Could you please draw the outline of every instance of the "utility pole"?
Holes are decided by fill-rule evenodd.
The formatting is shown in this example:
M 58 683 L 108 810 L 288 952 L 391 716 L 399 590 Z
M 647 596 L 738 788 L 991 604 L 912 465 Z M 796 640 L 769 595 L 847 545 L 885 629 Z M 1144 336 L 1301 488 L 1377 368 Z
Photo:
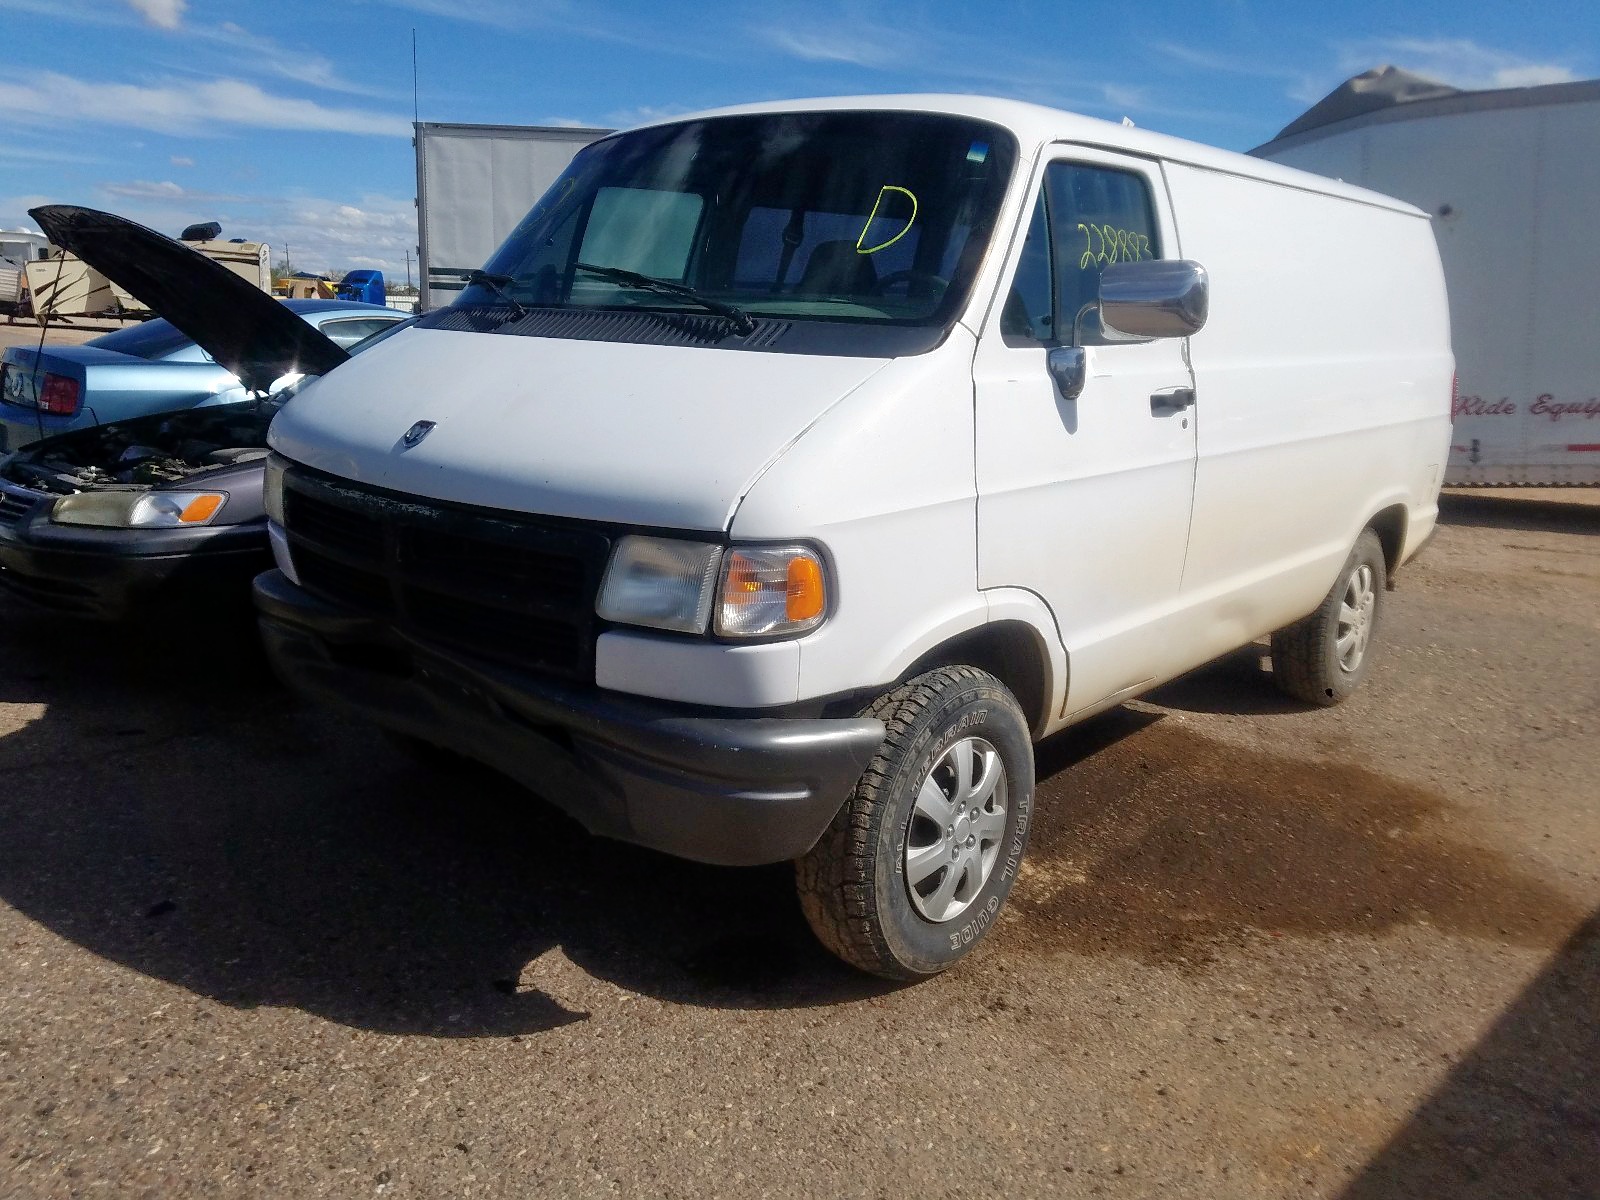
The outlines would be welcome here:
M 412 287 L 411 267 L 411 258 L 409 248 L 405 249 L 406 273 L 406 285 L 408 290 Z

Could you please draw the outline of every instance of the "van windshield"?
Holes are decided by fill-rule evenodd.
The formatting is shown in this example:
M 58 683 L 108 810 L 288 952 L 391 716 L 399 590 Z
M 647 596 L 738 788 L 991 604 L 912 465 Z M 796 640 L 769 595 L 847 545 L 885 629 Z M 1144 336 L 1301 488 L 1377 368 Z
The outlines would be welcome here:
M 943 332 L 967 300 L 1017 154 L 1010 134 L 988 123 L 953 116 L 910 112 L 812 112 L 723 117 L 650 128 L 608 138 L 585 148 L 465 289 L 453 309 L 508 309 L 515 315 L 541 309 L 621 310 L 720 316 L 740 327 L 748 317 L 870 329 L 911 328 Z

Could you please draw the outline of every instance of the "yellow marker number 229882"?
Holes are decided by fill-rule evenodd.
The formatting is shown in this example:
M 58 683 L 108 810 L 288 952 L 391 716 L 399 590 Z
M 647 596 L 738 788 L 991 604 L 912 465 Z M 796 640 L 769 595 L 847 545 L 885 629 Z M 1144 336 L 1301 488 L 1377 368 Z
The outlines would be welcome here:
M 1087 269 L 1093 266 L 1104 266 L 1120 262 L 1138 261 L 1152 257 L 1150 239 L 1144 234 L 1107 225 L 1080 223 L 1076 226 L 1085 236 L 1084 250 L 1079 263 L 1080 269 Z

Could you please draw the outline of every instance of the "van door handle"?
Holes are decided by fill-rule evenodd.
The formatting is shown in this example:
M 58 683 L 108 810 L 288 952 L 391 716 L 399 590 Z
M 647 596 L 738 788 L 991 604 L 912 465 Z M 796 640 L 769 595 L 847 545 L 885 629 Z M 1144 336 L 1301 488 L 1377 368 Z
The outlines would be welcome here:
M 1195 405 L 1195 391 L 1191 388 L 1178 388 L 1152 394 L 1150 398 L 1151 415 L 1160 415 L 1180 412 Z

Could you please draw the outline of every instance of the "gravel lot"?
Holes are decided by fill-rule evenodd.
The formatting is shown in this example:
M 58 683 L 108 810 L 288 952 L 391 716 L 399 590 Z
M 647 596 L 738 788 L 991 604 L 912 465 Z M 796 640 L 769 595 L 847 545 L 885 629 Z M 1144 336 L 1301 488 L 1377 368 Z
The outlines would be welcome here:
M 1253 652 L 1243 652 L 1045 745 L 1031 864 L 988 948 L 948 976 L 911 988 L 888 988 L 837 966 L 810 942 L 785 871 L 704 868 L 598 840 L 486 773 L 419 770 L 368 729 L 296 704 L 272 682 L 249 641 L 174 609 L 166 630 L 67 627 L 0 601 L 0 1196 L 945 1195 L 1600 1197 L 1600 510 L 1593 495 L 1557 494 L 1554 504 L 1478 495 L 1450 499 L 1447 527 L 1391 598 L 1382 656 L 1364 692 L 1338 711 L 1304 712 L 1277 697 Z
M 13 346 L 34 347 L 40 343 L 41 327 L 31 319 L 20 319 L 13 321 L 0 321 L 0 351 Z M 90 328 L 66 328 L 55 326 L 45 332 L 45 344 L 60 344 L 73 345 L 83 343 L 113 330 L 115 326 L 107 325 Z

